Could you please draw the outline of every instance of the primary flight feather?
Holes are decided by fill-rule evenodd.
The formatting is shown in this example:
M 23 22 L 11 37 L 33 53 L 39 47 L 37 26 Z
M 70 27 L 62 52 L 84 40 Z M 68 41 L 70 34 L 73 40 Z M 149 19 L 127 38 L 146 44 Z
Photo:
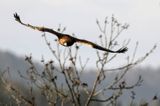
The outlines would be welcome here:
M 71 36 L 67 34 L 60 33 L 52 29 L 44 27 L 35 26 L 28 24 L 22 22 L 19 15 L 16 13 L 14 15 L 15 20 L 21 24 L 23 25 L 39 31 L 51 33 L 57 36 L 58 38 L 59 43 L 64 46 L 69 47 L 67 46 L 71 46 L 75 43 L 79 43 L 84 44 L 96 49 L 108 52 L 115 53 L 125 53 L 127 51 L 127 47 L 120 48 L 119 50 L 115 51 L 108 49 L 105 48 L 94 43 L 87 40 L 81 39 L 74 37 Z

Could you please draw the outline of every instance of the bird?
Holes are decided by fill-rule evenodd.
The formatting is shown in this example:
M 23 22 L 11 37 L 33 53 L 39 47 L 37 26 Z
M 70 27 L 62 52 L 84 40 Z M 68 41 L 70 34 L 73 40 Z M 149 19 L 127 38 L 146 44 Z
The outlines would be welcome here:
M 82 44 L 87 45 L 95 49 L 107 52 L 114 53 L 125 53 L 128 49 L 127 47 L 123 47 L 117 50 L 116 51 L 105 48 L 90 41 L 84 39 L 80 39 L 72 36 L 71 35 L 58 32 L 50 28 L 37 26 L 34 26 L 30 24 L 27 24 L 21 21 L 20 16 L 16 13 L 13 14 L 16 21 L 25 26 L 33 29 L 36 30 L 43 32 L 47 32 L 57 36 L 59 44 L 61 44 L 63 46 L 67 47 L 71 46 L 75 43 L 78 43 Z

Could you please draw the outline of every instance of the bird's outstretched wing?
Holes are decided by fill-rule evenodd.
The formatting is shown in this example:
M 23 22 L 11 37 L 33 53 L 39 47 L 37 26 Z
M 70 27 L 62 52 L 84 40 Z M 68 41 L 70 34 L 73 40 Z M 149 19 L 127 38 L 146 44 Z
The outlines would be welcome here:
M 77 42 L 80 43 L 90 46 L 93 48 L 108 52 L 115 53 L 124 53 L 129 49 L 126 47 L 120 48 L 119 50 L 115 51 L 108 49 L 107 49 L 96 44 L 92 42 L 85 40 L 76 38 L 69 36 L 72 38 Z M 28 24 L 22 22 L 19 15 L 16 13 L 14 15 L 15 20 L 21 24 L 25 26 L 39 31 L 52 33 L 53 34 L 57 36 L 59 38 L 63 36 L 64 36 L 64 34 L 57 32 L 52 29 L 44 27 L 35 26 Z
M 81 39 L 77 39 L 76 42 L 79 43 L 87 45 L 93 48 L 97 49 L 108 52 L 115 53 L 124 53 L 129 49 L 127 47 L 123 47 L 116 51 L 115 51 L 108 49 L 107 49 L 96 44 L 92 42 L 85 40 Z
M 28 24 L 22 22 L 19 15 L 16 13 L 14 15 L 15 20 L 21 24 L 25 26 L 33 29 L 36 30 L 44 32 L 48 32 L 53 34 L 57 36 L 58 37 L 60 37 L 62 34 L 53 30 L 53 29 L 48 28 L 44 27 L 35 26 Z

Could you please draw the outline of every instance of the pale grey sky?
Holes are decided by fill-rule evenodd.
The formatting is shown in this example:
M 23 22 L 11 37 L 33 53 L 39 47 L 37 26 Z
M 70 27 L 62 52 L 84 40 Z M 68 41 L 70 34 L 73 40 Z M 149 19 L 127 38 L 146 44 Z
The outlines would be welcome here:
M 137 58 L 141 56 L 149 50 L 156 42 L 159 46 L 160 38 L 160 0 L 1 0 L 0 5 L 0 22 L 1 26 L 0 35 L 0 50 L 9 50 L 17 54 L 23 56 L 32 53 L 33 57 L 40 60 L 42 55 L 48 59 L 52 56 L 45 44 L 40 32 L 32 30 L 22 26 L 14 21 L 13 14 L 15 12 L 19 13 L 22 19 L 26 22 L 28 22 L 34 25 L 43 25 L 52 28 L 57 28 L 59 24 L 67 27 L 66 33 L 70 34 L 75 33 L 77 37 L 78 37 L 90 40 L 94 42 L 98 42 L 97 40 L 99 33 L 97 26 L 95 22 L 97 18 L 101 20 L 108 16 L 110 17 L 113 13 L 122 23 L 126 22 L 130 24 L 129 29 L 121 35 L 121 42 L 125 39 L 131 39 L 131 42 L 129 46 L 129 51 L 125 55 L 121 54 L 124 58 L 134 50 L 133 46 L 137 40 L 140 44 L 138 51 Z M 142 64 L 156 66 L 160 66 L 160 61 L 159 57 L 160 49 L 158 46 L 157 50 Z M 81 47 L 80 53 L 84 59 L 90 55 L 91 60 L 89 61 L 94 61 L 95 51 L 87 47 Z M 57 37 L 47 34 L 50 41 Z M 51 43 L 54 45 L 54 42 Z

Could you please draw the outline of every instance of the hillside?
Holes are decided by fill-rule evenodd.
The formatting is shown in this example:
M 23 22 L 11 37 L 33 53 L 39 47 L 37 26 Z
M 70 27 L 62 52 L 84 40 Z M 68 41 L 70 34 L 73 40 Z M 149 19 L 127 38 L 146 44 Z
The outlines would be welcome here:
M 142 74 L 143 81 L 144 79 L 142 86 L 139 87 L 134 89 L 134 90 L 136 94 L 136 99 L 137 101 L 144 100 L 150 101 L 156 93 L 158 97 L 159 96 L 160 90 L 160 83 L 159 85 L 160 77 L 160 68 L 157 68 L 157 69 L 147 66 L 145 67 L 138 67 L 129 72 L 125 78 L 127 81 L 127 83 L 134 83 L 140 74 L 141 76 Z M 28 65 L 24 58 L 25 57 L 20 57 L 10 52 L 4 52 L 0 51 L 0 70 L 2 71 L 6 69 L 9 67 L 10 72 L 12 76 L 12 79 L 14 79 L 15 83 L 18 82 L 18 86 L 20 86 L 23 88 L 25 88 L 25 85 L 23 85 L 23 80 L 19 76 L 17 71 L 19 71 L 23 74 L 25 75 L 26 73 L 25 71 L 27 70 L 29 66 Z M 88 71 L 91 70 L 92 69 L 87 69 L 89 70 L 82 75 L 82 80 L 88 82 L 86 83 L 91 84 L 88 86 L 91 86 L 95 77 L 93 77 L 97 74 L 93 71 Z M 124 100 L 129 100 L 130 92 L 126 92 L 121 98 L 122 102 Z M 106 81 L 111 81 L 112 77 L 115 73 L 109 73 L 111 74 L 106 76 L 108 76 L 107 78 L 108 80 Z M 35 62 L 37 67 L 42 68 L 42 66 L 36 62 Z M 1 99 L 0 101 L 2 101 L 2 97 L 5 97 L 4 94 L 1 93 Z M 59 76 L 58 78 L 60 79 L 64 79 L 63 76 Z M 102 86 L 106 84 L 109 82 L 104 82 L 103 81 Z M 62 81 L 64 80 L 59 80 L 63 82 L 58 82 L 60 83 L 64 82 Z M 92 70 L 94 70 L 93 68 Z

